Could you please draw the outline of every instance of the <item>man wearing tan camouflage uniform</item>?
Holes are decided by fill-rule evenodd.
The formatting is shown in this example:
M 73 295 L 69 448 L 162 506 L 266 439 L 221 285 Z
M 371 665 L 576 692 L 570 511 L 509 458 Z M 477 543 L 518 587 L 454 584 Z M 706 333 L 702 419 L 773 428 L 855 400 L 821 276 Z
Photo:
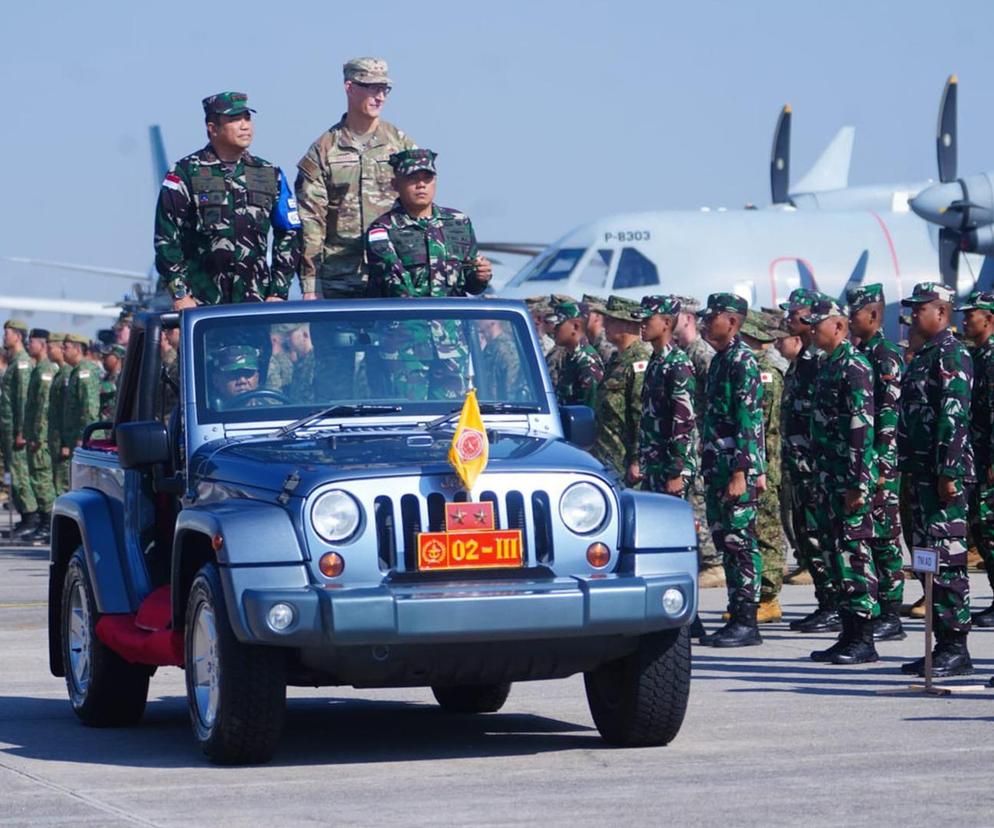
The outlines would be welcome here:
M 300 267 L 300 284 L 304 299 L 363 297 L 366 292 L 367 273 L 364 258 L 364 235 L 373 221 L 391 209 L 397 196 L 393 183 L 394 171 L 389 162 L 390 155 L 417 146 L 402 131 L 379 117 L 392 87 L 386 62 L 378 58 L 365 57 L 350 60 L 343 67 L 348 109 L 341 119 L 314 142 L 299 163 L 295 188 L 303 235 L 303 245 Z

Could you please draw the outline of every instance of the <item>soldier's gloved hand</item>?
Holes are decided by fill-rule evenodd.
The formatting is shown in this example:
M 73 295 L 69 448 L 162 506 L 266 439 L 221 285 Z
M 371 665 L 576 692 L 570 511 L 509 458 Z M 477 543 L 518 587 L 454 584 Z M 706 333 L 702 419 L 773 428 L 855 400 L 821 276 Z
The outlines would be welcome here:
M 673 495 L 682 496 L 684 488 L 684 482 L 682 476 L 678 476 L 667 480 L 664 487 L 666 493 Z
M 732 475 L 726 490 L 727 497 L 730 499 L 739 499 L 746 491 L 746 483 L 744 470 L 736 470 Z
M 172 306 L 174 311 L 179 311 L 188 308 L 193 308 L 197 307 L 197 302 L 190 296 L 185 296 L 182 298 L 173 300 Z
M 479 283 L 486 284 L 492 279 L 492 265 L 489 260 L 482 256 L 478 256 L 475 261 L 476 271 L 476 278 Z
M 937 483 L 937 493 L 941 503 L 950 503 L 957 497 L 958 491 L 957 480 L 943 475 L 939 475 Z
M 858 489 L 847 489 L 844 497 L 845 505 L 845 509 L 847 513 L 851 513 L 862 507 L 865 503 L 865 499 L 862 494 Z
M 639 464 L 636 462 L 630 465 L 627 472 L 627 483 L 634 484 L 639 482 L 644 478 L 640 470 Z
M 765 492 L 768 487 L 768 483 L 767 478 L 765 473 L 758 476 L 756 483 L 757 490 L 760 492 Z

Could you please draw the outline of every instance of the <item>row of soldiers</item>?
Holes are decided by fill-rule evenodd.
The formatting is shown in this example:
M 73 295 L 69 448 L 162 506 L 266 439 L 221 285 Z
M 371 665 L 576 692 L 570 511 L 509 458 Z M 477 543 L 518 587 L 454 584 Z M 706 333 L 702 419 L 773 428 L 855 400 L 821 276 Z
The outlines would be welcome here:
M 532 301 L 533 316 L 544 335 L 551 329 L 547 358 L 561 404 L 592 404 L 598 417 L 598 439 L 593 452 L 630 485 L 684 497 L 693 496 L 698 470 L 702 473 L 707 526 L 723 561 L 729 598 L 727 624 L 701 642 L 723 648 L 759 644 L 758 615 L 767 578 L 783 572 L 781 528 L 790 536 L 815 585 L 818 608 L 789 627 L 802 632 L 838 631 L 836 644 L 811 654 L 812 660 L 846 665 L 876 661 L 876 641 L 905 638 L 898 612 L 903 598 L 902 511 L 907 545 L 939 549 L 941 566 L 935 582 L 937 638 L 933 659 L 935 676 L 964 675 L 973 671 L 966 641 L 971 622 L 966 557 L 970 525 L 994 588 L 994 294 L 976 293 L 955 310 L 963 312 L 969 350 L 950 331 L 954 294 L 940 283 L 920 283 L 902 303 L 911 309 L 909 342 L 903 352 L 883 335 L 885 301 L 881 284 L 850 289 L 845 307 L 826 295 L 803 289 L 793 290 L 780 315 L 750 312 L 744 300 L 731 294 L 712 294 L 699 316 L 704 337 L 714 350 L 701 396 L 693 361 L 672 340 L 682 308 L 679 296 L 646 296 L 638 306 L 616 296 L 596 306 L 607 320 L 606 339 L 615 346 L 606 363 L 587 335 L 591 306 L 561 297 Z M 767 350 L 773 341 L 789 367 L 781 380 Z M 994 607 L 973 616 L 973 623 L 994 627 Z M 765 502 L 770 551 L 757 520 Z M 924 658 L 902 666 L 908 674 L 923 674 Z
M 5 475 L 9 475 L 11 502 L 22 518 L 10 537 L 24 543 L 48 543 L 50 536 L 51 511 L 56 497 L 68 490 L 71 457 L 89 423 L 112 419 L 125 349 L 118 343 L 102 348 L 96 347 L 83 335 L 51 332 L 40 328 L 30 328 L 19 319 L 8 319 L 4 325 L 4 356 L 6 364 L 0 383 L 0 447 Z

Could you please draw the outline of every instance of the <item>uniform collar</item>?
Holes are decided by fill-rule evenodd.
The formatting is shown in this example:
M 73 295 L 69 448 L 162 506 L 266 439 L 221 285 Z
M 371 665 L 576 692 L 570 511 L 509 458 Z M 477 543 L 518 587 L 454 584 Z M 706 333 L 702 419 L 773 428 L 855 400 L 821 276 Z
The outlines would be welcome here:
M 355 136 L 347 125 L 346 121 L 347 113 L 342 115 L 340 120 L 332 129 L 338 131 L 337 144 L 340 149 L 351 149 L 358 152 L 365 151 L 387 143 L 384 133 L 385 122 L 381 119 L 370 137 L 368 142 L 362 150 L 355 145 Z
M 921 347 L 920 351 L 924 351 L 938 345 L 942 344 L 947 340 L 954 337 L 948 327 L 935 335 L 925 343 Z
M 224 163 L 219 158 L 211 143 L 209 141 L 206 146 L 198 153 L 201 165 L 216 165 Z M 245 149 L 235 163 L 236 165 L 239 163 L 250 165 L 256 165 L 256 159 Z
M 398 223 L 402 225 L 413 226 L 423 226 L 423 222 L 432 223 L 437 222 L 440 216 L 440 212 L 437 204 L 433 203 L 431 216 L 427 219 L 415 219 L 408 214 L 398 198 L 396 199 L 392 208 L 392 212 L 398 217 Z

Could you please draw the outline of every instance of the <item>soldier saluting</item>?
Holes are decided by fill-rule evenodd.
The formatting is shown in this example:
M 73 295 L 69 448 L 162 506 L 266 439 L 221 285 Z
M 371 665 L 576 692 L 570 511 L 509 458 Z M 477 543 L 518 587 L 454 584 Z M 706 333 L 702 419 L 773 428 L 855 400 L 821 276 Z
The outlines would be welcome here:
M 910 298 L 902 299 L 902 305 L 912 306 L 912 332 L 923 340 L 902 380 L 898 437 L 900 468 L 909 478 L 913 545 L 940 550 L 940 574 L 935 578 L 934 591 L 937 620 L 937 641 L 933 654 L 933 674 L 937 677 L 972 674 L 973 667 L 966 643 L 970 627 L 969 580 L 967 572 L 967 488 L 975 480 L 973 452 L 968 430 L 974 365 L 965 347 L 949 331 L 954 293 L 950 288 L 935 282 L 917 283 Z M 924 657 L 902 665 L 903 673 L 924 675 Z

